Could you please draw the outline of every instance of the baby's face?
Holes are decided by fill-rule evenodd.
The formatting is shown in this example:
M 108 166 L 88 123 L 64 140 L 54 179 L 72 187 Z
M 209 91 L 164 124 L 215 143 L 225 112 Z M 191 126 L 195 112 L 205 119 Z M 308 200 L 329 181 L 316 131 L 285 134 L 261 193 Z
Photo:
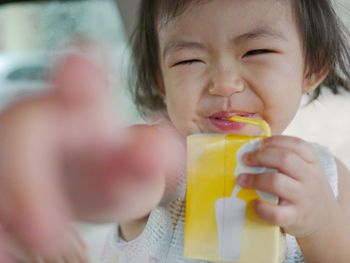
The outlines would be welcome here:
M 235 115 L 245 116 L 258 119 L 263 119 L 270 124 L 273 134 L 280 134 L 288 125 L 298 109 L 302 93 L 307 90 L 304 77 L 304 63 L 301 39 L 293 16 L 293 12 L 290 1 L 262 0 L 211 0 L 190 7 L 181 16 L 177 17 L 161 28 L 159 33 L 160 49 L 160 59 L 165 89 L 165 100 L 170 118 L 178 130 L 185 135 L 196 133 L 234 133 L 256 135 L 260 133 L 258 129 L 254 127 L 236 123 L 230 123 L 223 119 Z

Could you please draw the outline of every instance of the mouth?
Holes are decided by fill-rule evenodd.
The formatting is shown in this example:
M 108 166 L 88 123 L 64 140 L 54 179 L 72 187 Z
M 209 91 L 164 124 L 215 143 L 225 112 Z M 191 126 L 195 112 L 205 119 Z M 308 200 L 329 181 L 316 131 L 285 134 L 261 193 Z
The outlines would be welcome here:
M 210 123 L 220 130 L 224 132 L 234 131 L 238 131 L 242 129 L 246 126 L 246 124 L 232 121 L 228 120 L 229 118 L 233 116 L 248 117 L 248 118 L 253 116 L 253 114 L 251 113 L 245 112 L 227 111 L 223 111 L 214 114 L 209 117 L 209 121 L 212 122 Z

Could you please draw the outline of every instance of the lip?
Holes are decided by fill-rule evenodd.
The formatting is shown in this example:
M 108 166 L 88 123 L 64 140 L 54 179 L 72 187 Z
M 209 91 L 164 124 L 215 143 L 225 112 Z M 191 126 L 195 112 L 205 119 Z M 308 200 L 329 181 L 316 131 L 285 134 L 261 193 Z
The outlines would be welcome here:
M 231 131 L 237 131 L 243 129 L 246 125 L 247 124 L 232 121 L 228 120 L 230 117 L 235 116 L 248 117 L 252 117 L 253 115 L 252 113 L 236 111 L 222 111 L 212 115 L 209 117 L 209 121 L 217 128 L 222 131 L 226 132 Z

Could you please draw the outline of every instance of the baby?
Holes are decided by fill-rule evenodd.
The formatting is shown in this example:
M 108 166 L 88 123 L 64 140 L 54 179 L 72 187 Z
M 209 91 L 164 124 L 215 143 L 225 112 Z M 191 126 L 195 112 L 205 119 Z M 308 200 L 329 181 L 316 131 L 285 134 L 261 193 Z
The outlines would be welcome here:
M 156 112 L 162 112 L 164 117 L 158 123 L 166 123 L 184 137 L 197 133 L 219 133 L 259 135 L 257 127 L 230 122 L 226 119 L 235 115 L 264 120 L 269 123 L 273 136 L 261 143 L 259 149 L 243 156 L 247 166 L 262 166 L 279 170 L 275 172 L 259 174 L 241 174 L 238 180 L 242 187 L 256 189 L 278 196 L 280 200 L 278 207 L 259 200 L 254 201 L 255 212 L 263 219 L 282 228 L 287 234 L 287 262 L 323 262 L 349 262 L 350 256 L 347 247 L 350 231 L 350 216 L 349 201 L 350 173 L 339 160 L 335 159 L 321 147 L 296 138 L 281 135 L 296 114 L 303 94 L 312 94 L 314 99 L 318 97 L 322 87 L 331 89 L 336 94 L 340 88 L 349 90 L 349 77 L 348 68 L 350 59 L 343 29 L 333 9 L 331 1 L 324 0 L 318 1 L 237 0 L 185 1 L 158 0 L 154 1 L 142 1 L 138 25 L 134 37 L 135 83 L 133 91 L 136 105 L 147 119 Z M 168 202 L 162 202 L 143 221 L 121 222 L 107 245 L 105 263 L 115 251 L 121 262 L 195 262 L 183 257 L 183 227 L 185 191 L 184 172 L 178 178 L 175 197 Z
M 130 128 L 126 132 L 114 125 L 101 99 L 101 90 L 97 89 L 105 83 L 96 70 L 77 59 L 64 66 L 56 81 L 57 89 L 43 97 L 16 104 L 0 116 L 0 138 L 6 138 L 0 150 L 1 199 L 0 204 L 0 222 L 6 225 L 9 233 L 35 252 L 57 236 L 61 227 L 72 217 L 97 222 L 119 222 L 106 245 L 103 262 L 201 262 L 183 258 L 183 240 L 185 187 L 184 146 L 186 136 L 197 133 L 214 133 L 256 135 L 261 132 L 255 127 L 228 121 L 233 115 L 265 120 L 270 125 L 273 136 L 263 141 L 257 150 L 243 156 L 246 166 L 262 166 L 277 171 L 263 174 L 242 174 L 237 178 L 241 187 L 252 188 L 278 196 L 280 201 L 277 207 L 256 199 L 254 206 L 257 216 L 282 228 L 288 238 L 286 262 L 349 262 L 350 222 L 350 173 L 341 162 L 333 157 L 321 147 L 296 138 L 281 135 L 296 114 L 303 94 L 311 94 L 316 99 L 322 88 L 330 88 L 335 94 L 341 89 L 349 91 L 350 76 L 348 70 L 350 60 L 344 31 L 332 7 L 331 1 L 289 0 L 206 0 L 143 0 L 134 41 L 135 83 L 133 91 L 136 104 L 150 125 L 141 125 Z M 57 183 L 57 173 L 65 174 L 63 187 Z M 38 187 L 45 190 L 45 204 L 36 191 Z M 26 216 L 21 222 L 17 209 L 22 208 Z M 26 230 L 28 226 L 39 231 L 40 236 Z

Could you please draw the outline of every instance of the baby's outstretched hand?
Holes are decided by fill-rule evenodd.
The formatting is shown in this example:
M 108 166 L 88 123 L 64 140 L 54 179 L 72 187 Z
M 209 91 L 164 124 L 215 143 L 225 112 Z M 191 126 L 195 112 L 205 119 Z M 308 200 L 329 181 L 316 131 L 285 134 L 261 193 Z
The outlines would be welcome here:
M 71 220 L 78 219 L 94 222 L 128 220 L 146 215 L 159 201 L 163 193 L 165 179 L 161 176 L 165 170 L 171 168 L 171 160 L 175 158 L 170 150 L 172 138 L 151 127 L 137 127 L 122 130 L 116 121 L 115 111 L 110 108 L 106 102 L 107 79 L 103 71 L 94 62 L 79 54 L 74 54 L 64 59 L 58 66 L 53 78 L 54 89 L 40 96 L 25 99 L 11 106 L 0 114 L 0 226 L 3 225 L 10 237 L 0 236 L 0 262 L 9 262 L 9 257 L 6 251 L 10 239 L 20 246 L 33 253 L 53 250 L 65 229 Z
M 260 200 L 255 200 L 253 204 L 256 212 L 260 217 L 273 224 L 281 226 L 285 232 L 297 237 L 305 237 L 312 234 L 322 228 L 327 226 L 327 220 L 332 212 L 337 206 L 335 197 L 325 175 L 325 171 L 311 146 L 302 140 L 294 137 L 282 136 L 273 136 L 262 141 L 259 149 L 244 156 L 245 163 L 250 166 L 261 166 L 278 169 L 278 172 L 272 173 L 249 175 L 241 175 L 238 180 L 242 187 L 251 188 L 271 193 L 279 197 L 280 201 L 278 206 L 272 205 Z

